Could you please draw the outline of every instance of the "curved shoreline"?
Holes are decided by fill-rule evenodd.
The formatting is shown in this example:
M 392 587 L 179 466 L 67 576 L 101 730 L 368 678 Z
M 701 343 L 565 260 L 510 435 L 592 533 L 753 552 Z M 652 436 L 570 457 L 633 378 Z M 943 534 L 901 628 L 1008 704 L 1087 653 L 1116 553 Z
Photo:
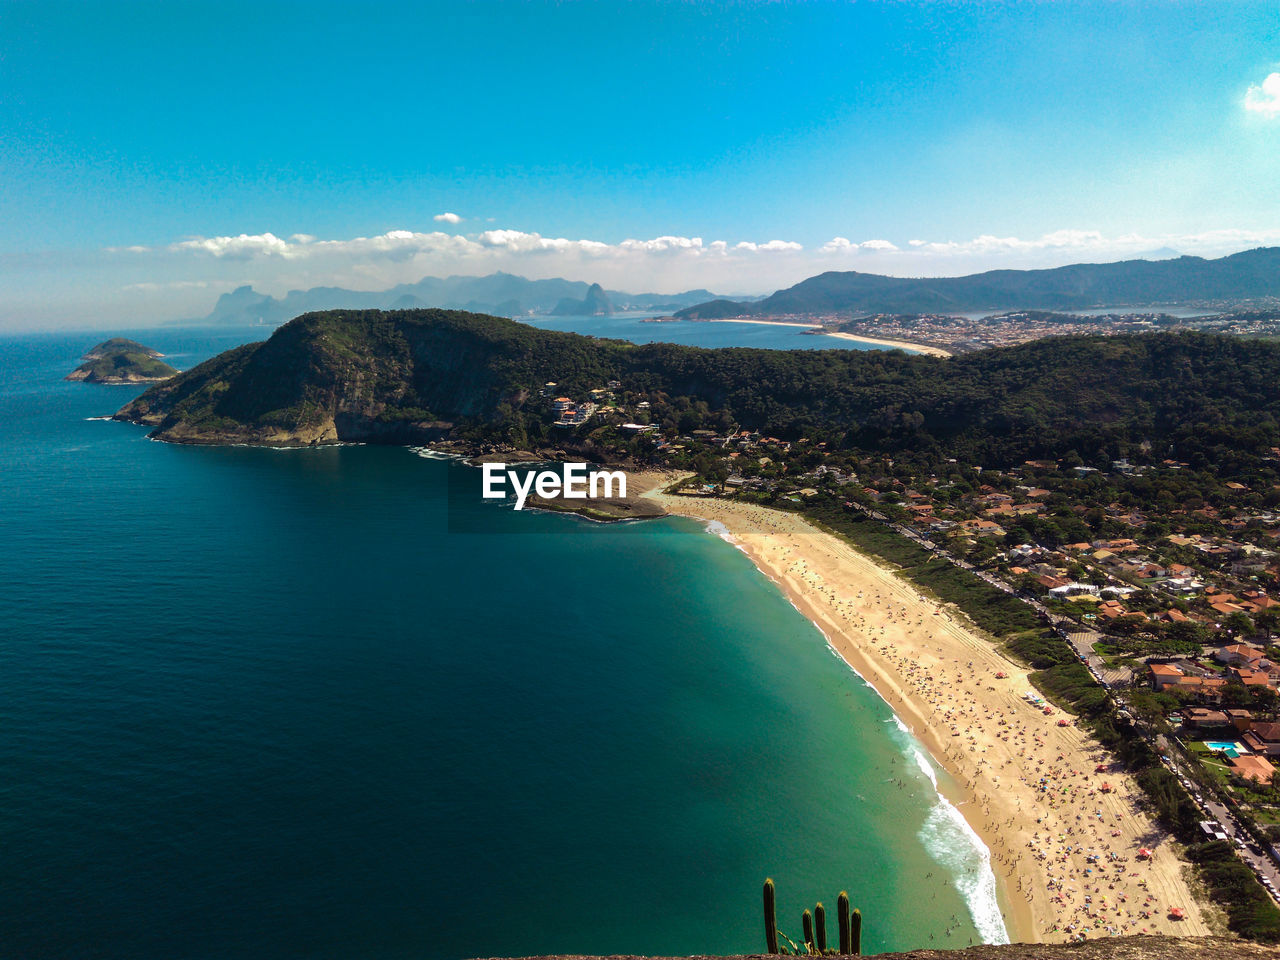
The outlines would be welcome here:
M 1096 939 L 1112 928 L 1119 934 L 1203 935 L 1210 932 L 1201 904 L 1194 900 L 1169 838 L 1138 809 L 1143 795 L 1129 775 L 1114 771 L 1094 777 L 1094 766 L 1109 759 L 1101 747 L 1072 725 L 1058 727 L 1059 713 L 1047 716 L 1021 699 L 1030 686 L 1027 669 L 1007 659 L 957 612 L 928 599 L 889 569 L 795 515 L 751 504 L 650 493 L 672 513 L 716 524 L 823 634 L 834 651 L 876 691 L 952 782 L 942 781 L 938 788 L 987 847 L 1009 936 L 1016 941 L 1062 941 L 1081 931 Z M 1156 856 L 1139 864 L 1134 856 L 1139 846 L 1152 847 Z M 1166 913 L 1174 905 L 1186 910 L 1186 920 L 1173 922 Z M 1104 778 L 1114 789 L 1105 793 L 1099 789 Z M 1100 861 L 1086 859 L 1094 849 Z
M 957 774 L 941 759 L 945 754 L 915 704 L 902 697 L 897 687 L 891 684 L 887 685 L 877 666 L 854 647 L 841 643 L 839 637 L 830 633 L 810 605 L 781 579 L 720 519 L 709 520 L 699 515 L 679 511 L 666 502 L 666 495 L 651 495 L 652 499 L 662 501 L 672 514 L 707 522 L 708 531 L 729 542 L 751 559 L 761 574 L 778 588 L 794 609 L 814 625 L 832 652 L 885 703 L 897 727 L 926 753 L 915 762 L 935 765 L 947 773 L 947 779 L 940 781 L 931 771 L 927 771 L 940 803 L 956 813 L 981 845 L 985 860 L 995 884 L 997 902 L 1006 942 L 1023 942 L 1035 940 L 1035 924 L 1029 908 L 1017 898 L 1010 896 L 1005 884 L 992 868 L 992 841 L 960 809 L 976 798 L 960 788 Z M 973 913 L 974 904 L 969 903 L 972 919 L 976 927 L 980 921 Z
M 920 354 L 945 358 L 953 356 L 950 352 L 939 347 L 907 341 L 871 337 L 841 332 L 829 331 L 818 328 L 823 335 L 864 343 L 908 350 Z
M 879 346 L 901 349 L 924 355 L 943 357 L 952 357 L 951 353 L 938 347 L 913 342 L 872 337 L 828 330 L 821 325 L 804 322 L 799 323 L 779 320 L 766 320 L 743 318 L 718 318 L 688 322 L 728 323 L 741 323 L 799 328 L 803 328 L 805 332 Z

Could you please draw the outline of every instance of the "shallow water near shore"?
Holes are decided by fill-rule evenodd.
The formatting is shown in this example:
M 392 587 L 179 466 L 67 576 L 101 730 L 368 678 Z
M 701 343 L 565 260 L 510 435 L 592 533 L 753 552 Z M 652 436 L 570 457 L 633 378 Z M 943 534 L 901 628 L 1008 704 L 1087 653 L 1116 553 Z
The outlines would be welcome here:
M 760 882 L 776 879 L 782 929 L 796 938 L 802 909 L 846 889 L 865 915 L 865 952 L 974 943 L 999 927 L 979 848 L 939 801 L 928 763 L 882 702 L 739 550 L 682 518 L 614 526 L 475 503 L 477 536 L 447 532 L 447 471 L 464 469 L 396 448 L 352 447 L 283 451 L 148 443 L 142 428 L 100 420 L 141 389 L 61 382 L 93 335 L 0 339 L 0 415 L 9 432 L 0 458 L 0 766 L 1 770 L 0 940 L 7 955 L 34 957 L 461 957 L 550 953 L 734 953 L 761 949 Z M 248 332 L 168 329 L 132 333 L 181 368 L 252 337 Z

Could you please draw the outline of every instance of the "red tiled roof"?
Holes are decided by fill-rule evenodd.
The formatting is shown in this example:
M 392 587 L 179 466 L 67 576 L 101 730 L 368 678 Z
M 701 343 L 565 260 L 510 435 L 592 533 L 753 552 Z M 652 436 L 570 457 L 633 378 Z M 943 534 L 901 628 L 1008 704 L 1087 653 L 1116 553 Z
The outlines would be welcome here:
M 1228 764 L 1242 776 L 1259 781 L 1269 781 L 1276 768 L 1265 758 L 1252 755 L 1247 755 L 1228 759 Z

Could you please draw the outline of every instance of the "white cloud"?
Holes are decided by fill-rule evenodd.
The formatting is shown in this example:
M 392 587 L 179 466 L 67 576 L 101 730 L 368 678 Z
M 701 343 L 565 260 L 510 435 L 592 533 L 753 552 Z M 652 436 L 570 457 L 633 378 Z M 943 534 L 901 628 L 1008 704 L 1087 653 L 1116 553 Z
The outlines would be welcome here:
M 783 252 L 804 250 L 802 245 L 796 242 L 777 240 L 773 240 L 763 243 L 756 243 L 748 241 L 744 241 L 735 245 L 734 249 L 749 252 Z
M 584 240 L 575 241 L 562 238 L 547 238 L 539 234 L 512 230 L 499 229 L 481 232 L 474 240 L 480 247 L 525 254 L 568 253 L 599 255 L 608 253 L 610 249 L 609 245 L 598 241 Z
M 858 251 L 898 251 L 899 249 L 896 245 L 889 241 L 881 239 L 872 239 L 858 243 L 851 241 L 847 238 L 837 236 L 828 241 L 819 249 L 819 253 L 850 253 Z
M 463 218 L 455 213 L 449 212 L 434 215 L 433 220 L 437 222 L 446 222 L 455 225 L 462 222 Z
M 681 256 L 689 258 L 800 251 L 805 248 L 794 241 L 772 240 L 765 242 L 742 241 L 732 245 L 722 239 L 706 244 L 701 237 L 662 236 L 646 240 L 626 239 L 614 244 L 593 240 L 546 237 L 538 233 L 496 228 L 471 235 L 393 230 L 374 237 L 359 237 L 343 240 L 320 240 L 310 234 L 293 234 L 287 242 L 271 233 L 248 235 L 189 238 L 167 246 L 167 252 L 179 254 L 197 253 L 220 259 L 253 259 L 276 258 L 296 261 L 329 259 L 337 257 L 395 260 L 427 255 L 482 259 L 496 255 L 558 255 L 579 259 L 625 259 L 651 255 Z M 156 248 L 132 247 L 114 252 L 154 253 Z
M 175 243 L 15 258 L 0 254 L 0 326 L 14 326 L 11 316 L 40 317 L 55 325 L 72 316 L 114 321 L 205 316 L 215 294 L 246 284 L 279 297 L 291 290 L 330 285 L 360 290 L 385 290 L 397 284 L 456 274 L 478 276 L 504 270 L 534 279 L 556 277 L 597 282 L 613 290 L 672 293 L 701 286 L 721 294 L 765 294 L 831 269 L 901 276 L 955 276 L 999 268 L 1044 268 L 1079 262 L 1100 262 L 1148 256 L 1165 248 L 1210 258 L 1255 247 L 1280 245 L 1280 218 L 1273 225 L 1248 229 L 1225 227 L 1178 233 L 1104 232 L 1075 226 L 1028 237 L 991 232 L 959 237 L 876 238 L 857 240 L 842 235 L 808 247 L 792 240 L 731 240 L 669 235 L 609 241 L 548 236 L 517 230 L 489 229 L 463 234 L 395 229 L 375 236 L 323 240 L 300 232 L 283 239 L 272 233 L 185 237 Z
M 298 232 L 284 239 L 272 233 L 188 237 L 168 245 L 111 250 L 131 280 L 142 282 L 192 276 L 196 262 L 211 282 L 251 283 L 260 291 L 279 295 L 289 290 L 329 285 L 365 290 L 382 289 L 428 276 L 483 275 L 503 270 L 532 278 L 564 277 L 599 282 L 613 289 L 670 293 L 703 285 L 730 292 L 763 292 L 798 281 L 811 272 L 802 244 L 790 240 L 740 241 L 669 235 L 607 242 L 593 239 L 547 236 L 534 232 L 498 228 L 459 234 L 436 231 L 391 230 L 376 236 L 324 239 Z
M 1253 247 L 1280 243 L 1280 228 L 1262 230 L 1220 229 L 1194 233 L 1145 235 L 1133 233 L 1110 237 L 1098 231 L 1063 229 L 1030 239 L 981 235 L 966 241 L 930 241 L 915 239 L 909 241 L 910 253 L 944 256 L 984 256 L 994 259 L 1007 255 L 1016 256 L 1050 253 L 1058 263 L 1070 262 L 1071 257 L 1093 256 L 1105 259 L 1140 256 L 1160 248 L 1172 248 L 1184 253 L 1207 256 L 1217 256 Z
M 758 249 L 766 251 L 798 251 L 803 249 L 802 245 L 796 242 L 791 241 L 771 240 Z
M 434 231 L 392 230 L 376 236 L 327 239 L 296 233 L 285 240 L 271 233 L 187 238 L 166 246 L 113 248 L 110 259 L 134 297 L 161 298 L 161 286 L 175 299 L 186 288 L 192 307 L 172 308 L 173 315 L 201 316 L 208 306 L 196 300 L 194 282 L 209 282 L 210 289 L 246 283 L 278 296 L 290 290 L 328 285 L 375 291 L 430 276 L 483 275 L 502 270 L 532 278 L 560 277 L 597 282 L 611 289 L 638 292 L 672 292 L 701 286 L 722 293 L 766 293 L 828 270 L 848 270 L 900 276 L 955 276 L 997 268 L 1034 268 L 1142 257 L 1164 248 L 1211 258 L 1253 247 L 1280 244 L 1280 224 L 1274 229 L 1249 230 L 1226 228 L 1179 234 L 1105 233 L 1093 229 L 1063 228 L 1032 238 L 986 233 L 963 239 L 856 240 L 840 235 L 812 248 L 791 240 L 730 240 L 670 235 L 609 241 L 548 236 L 519 230 L 491 229 L 462 234 Z
M 174 251 L 193 251 L 206 253 L 218 258 L 249 259 L 258 256 L 286 255 L 291 248 L 289 243 L 269 233 L 255 235 L 241 234 L 235 237 L 228 236 L 209 238 L 197 237 L 175 243 L 169 248 Z
M 271 233 L 187 238 L 163 248 L 136 246 L 109 249 L 112 254 L 155 255 L 161 253 L 206 256 L 223 260 L 285 261 L 320 265 L 438 260 L 465 266 L 507 268 L 528 262 L 639 264 L 643 262 L 748 262 L 778 254 L 791 263 L 807 250 L 800 242 L 782 240 L 734 242 L 668 235 L 647 239 L 626 239 L 616 243 L 545 236 L 535 232 L 494 228 L 471 235 L 393 230 L 377 236 L 324 241 L 307 234 L 294 234 L 286 241 Z M 858 242 L 838 235 L 799 259 L 806 261 L 818 254 L 825 259 L 854 256 L 875 261 L 877 265 L 907 264 L 927 259 L 940 264 L 960 258 L 982 258 L 996 267 L 1001 259 L 1021 259 L 1043 255 L 1063 264 L 1079 257 L 1115 258 L 1146 253 L 1167 247 L 1187 253 L 1215 256 L 1257 246 L 1280 243 L 1280 228 L 1256 230 L 1224 228 L 1195 233 L 1107 235 L 1099 231 L 1070 228 L 1053 231 L 1034 238 L 981 234 L 966 240 L 909 240 L 904 247 L 879 237 Z
M 1252 85 L 1248 88 L 1244 100 L 1244 106 L 1248 110 L 1270 118 L 1280 117 L 1280 72 L 1273 72 L 1264 79 L 1261 84 Z
M 699 237 L 692 237 L 662 236 L 649 240 L 641 240 L 629 239 L 622 241 L 619 247 L 623 250 L 647 253 L 690 252 L 696 254 L 704 250 L 703 238 Z M 713 244 L 718 252 L 722 252 L 728 245 L 723 241 L 718 241 Z

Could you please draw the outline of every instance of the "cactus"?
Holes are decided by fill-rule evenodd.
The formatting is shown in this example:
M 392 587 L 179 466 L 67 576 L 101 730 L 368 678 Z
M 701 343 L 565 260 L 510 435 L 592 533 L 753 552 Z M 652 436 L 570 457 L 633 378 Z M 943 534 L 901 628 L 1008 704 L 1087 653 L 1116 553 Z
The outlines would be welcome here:
M 817 903 L 814 911 L 804 910 L 802 915 L 803 937 L 802 945 L 796 943 L 778 929 L 776 921 L 776 896 L 773 879 L 765 879 L 763 897 L 767 953 L 774 955 L 799 956 L 803 955 L 820 957 L 838 954 L 845 956 L 861 956 L 862 915 L 860 910 L 851 910 L 847 891 L 840 891 L 837 902 L 837 915 L 839 930 L 839 950 L 828 949 L 825 907 L 821 902 Z M 790 949 L 779 947 L 779 937 L 786 940 Z
M 844 955 L 852 954 L 850 922 L 850 906 L 847 892 L 841 891 L 838 898 L 837 911 L 837 918 L 839 934 L 839 954 Z
M 766 941 L 767 953 L 774 955 L 779 954 L 775 904 L 775 891 L 773 881 L 767 878 L 764 883 L 763 896 L 763 903 Z

